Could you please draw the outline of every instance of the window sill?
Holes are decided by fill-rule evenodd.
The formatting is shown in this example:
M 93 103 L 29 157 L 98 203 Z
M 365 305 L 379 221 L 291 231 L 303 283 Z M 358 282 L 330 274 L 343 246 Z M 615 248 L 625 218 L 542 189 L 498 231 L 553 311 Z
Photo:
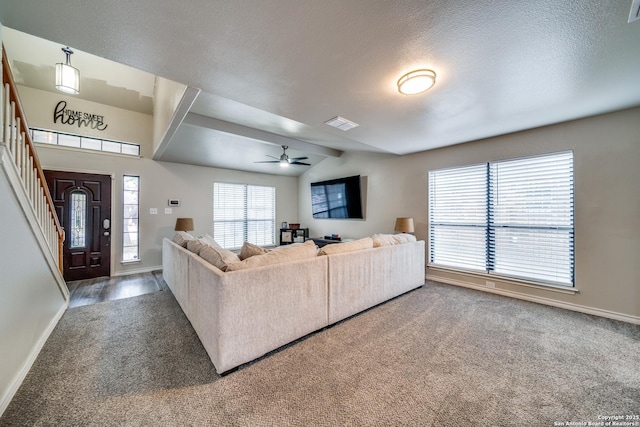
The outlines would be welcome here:
M 137 260 L 125 261 L 121 261 L 120 264 L 123 265 L 134 264 L 141 263 L 141 260 L 139 259 Z
M 464 276 L 478 278 L 493 282 L 497 282 L 500 284 L 520 286 L 573 295 L 580 292 L 577 287 L 564 286 L 513 278 L 492 274 L 483 273 L 432 265 L 427 265 L 427 269 L 435 272 L 439 271 L 456 274 Z M 476 286 L 490 288 L 487 286 L 482 284 L 472 283 Z

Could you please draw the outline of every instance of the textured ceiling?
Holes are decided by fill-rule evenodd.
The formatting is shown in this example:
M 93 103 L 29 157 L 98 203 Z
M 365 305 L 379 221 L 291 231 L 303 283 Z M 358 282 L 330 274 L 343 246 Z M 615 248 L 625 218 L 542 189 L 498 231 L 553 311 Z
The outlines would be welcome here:
M 300 2 L 287 0 L 218 1 L 126 0 L 23 0 L 1 3 L 0 15 L 3 25 L 203 90 L 191 109 L 192 113 L 343 151 L 370 151 L 405 154 L 537 127 L 640 105 L 640 21 L 627 23 L 631 0 L 576 1 L 556 0 L 517 1 L 333 0 Z M 210 128 L 189 126 L 178 130 L 165 154 L 165 160 L 202 162 L 205 150 L 213 160 L 217 151 L 242 139 Z M 415 68 L 433 68 L 438 74 L 436 86 L 423 95 L 403 96 L 394 87 L 399 76 Z M 338 115 L 361 124 L 348 133 L 325 126 L 324 121 Z M 241 142 L 232 156 L 249 169 L 256 158 L 244 155 Z M 279 145 L 270 145 L 270 155 L 279 155 Z

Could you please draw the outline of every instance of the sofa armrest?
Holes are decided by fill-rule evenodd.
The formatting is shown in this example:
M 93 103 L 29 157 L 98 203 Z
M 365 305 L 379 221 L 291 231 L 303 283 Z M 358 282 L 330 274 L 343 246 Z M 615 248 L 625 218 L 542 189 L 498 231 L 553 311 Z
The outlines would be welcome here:
M 319 257 L 225 273 L 196 257 L 190 260 L 189 271 L 189 317 L 192 324 L 215 366 L 217 372 L 221 373 L 259 357 L 292 341 L 328 325 L 327 302 L 327 261 L 325 257 Z
M 167 238 L 163 238 L 162 260 L 163 270 L 162 274 L 165 281 L 184 312 L 188 315 L 188 259 L 196 256 L 186 249 Z
M 425 281 L 425 241 L 417 241 L 402 244 L 342 253 L 327 255 L 329 263 L 329 323 L 332 324 L 343 319 L 423 285 Z

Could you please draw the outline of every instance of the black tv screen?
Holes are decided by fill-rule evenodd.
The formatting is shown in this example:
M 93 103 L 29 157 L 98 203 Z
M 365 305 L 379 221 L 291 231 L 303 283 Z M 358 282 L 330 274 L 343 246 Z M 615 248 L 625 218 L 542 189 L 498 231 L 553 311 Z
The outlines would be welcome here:
M 348 177 L 313 183 L 311 183 L 312 213 L 314 219 L 363 219 L 362 201 L 361 194 L 360 175 Z

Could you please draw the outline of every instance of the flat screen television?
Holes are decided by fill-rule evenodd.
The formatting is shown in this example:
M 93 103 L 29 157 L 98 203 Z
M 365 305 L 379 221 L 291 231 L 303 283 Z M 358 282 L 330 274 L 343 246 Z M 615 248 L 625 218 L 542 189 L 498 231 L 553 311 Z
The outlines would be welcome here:
M 326 181 L 311 183 L 312 214 L 314 219 L 363 219 L 362 199 L 361 190 L 361 180 L 359 175 L 348 177 L 335 179 Z

